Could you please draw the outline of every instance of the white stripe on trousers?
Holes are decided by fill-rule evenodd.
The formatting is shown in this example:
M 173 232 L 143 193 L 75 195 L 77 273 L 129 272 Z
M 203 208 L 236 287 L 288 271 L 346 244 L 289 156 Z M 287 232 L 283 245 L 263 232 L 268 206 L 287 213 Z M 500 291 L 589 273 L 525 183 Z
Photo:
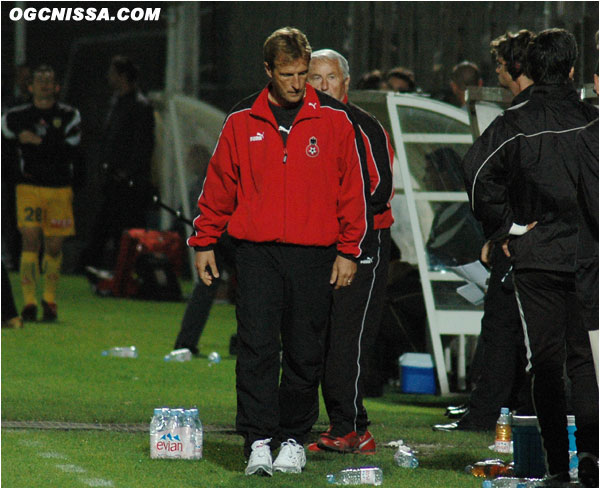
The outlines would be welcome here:
M 354 431 L 357 432 L 357 426 L 358 408 L 357 404 L 358 394 L 358 386 L 361 370 L 360 364 L 362 337 L 364 330 L 366 318 L 376 278 L 376 272 L 380 262 L 381 244 L 381 230 L 378 230 L 377 235 L 378 242 L 377 259 L 375 267 L 373 268 L 371 285 L 363 314 L 360 333 L 358 340 L 358 354 L 356 362 L 357 366 L 357 373 L 355 381 L 355 386 L 354 407 L 355 411 L 354 420 Z

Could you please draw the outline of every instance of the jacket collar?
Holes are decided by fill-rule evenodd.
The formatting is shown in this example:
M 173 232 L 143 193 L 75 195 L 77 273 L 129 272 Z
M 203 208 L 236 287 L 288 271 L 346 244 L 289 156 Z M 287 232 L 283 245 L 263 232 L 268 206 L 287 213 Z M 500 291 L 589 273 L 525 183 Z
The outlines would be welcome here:
M 578 95 L 571 82 L 563 84 L 545 85 L 533 85 L 531 92 L 531 100 L 538 99 L 538 100 L 545 99 L 545 100 L 552 99 L 557 100 L 572 99 L 577 100 L 579 99 Z
M 515 96 L 512 101 L 511 106 L 512 107 L 513 107 L 522 103 L 530 99 L 531 95 L 534 85 L 530 85 Z
M 301 109 L 295 119 L 295 123 L 301 119 L 312 118 L 321 116 L 321 106 L 318 97 L 314 88 L 307 83 Z M 270 82 L 260 93 L 251 108 L 251 115 L 267 120 L 277 127 L 277 124 L 275 118 L 269 105 L 268 95 L 271 85 Z

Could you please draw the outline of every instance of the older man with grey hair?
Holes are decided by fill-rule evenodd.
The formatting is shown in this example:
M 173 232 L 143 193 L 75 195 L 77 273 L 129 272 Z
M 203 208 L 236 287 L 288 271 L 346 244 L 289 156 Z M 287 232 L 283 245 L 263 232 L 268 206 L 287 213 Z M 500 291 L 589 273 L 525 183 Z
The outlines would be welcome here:
M 392 173 L 393 151 L 388 134 L 375 118 L 360 108 L 348 102 L 347 94 L 350 82 L 348 61 L 339 53 L 330 49 L 323 49 L 312 53 L 309 69 L 308 84 L 347 104 L 350 113 L 359 128 L 366 151 L 370 183 L 370 202 L 374 226 L 369 232 L 368 241 L 371 245 L 361 258 L 356 275 L 351 286 L 334 291 L 322 384 L 323 395 L 330 420 L 330 430 L 321 434 L 317 442 L 309 445 L 309 450 L 315 451 L 324 450 L 358 453 L 374 453 L 376 449 L 375 441 L 368 430 L 368 417 L 362 401 L 365 391 L 364 376 L 378 332 L 384 302 L 391 243 L 390 230 L 393 220 L 390 203 L 393 193 Z

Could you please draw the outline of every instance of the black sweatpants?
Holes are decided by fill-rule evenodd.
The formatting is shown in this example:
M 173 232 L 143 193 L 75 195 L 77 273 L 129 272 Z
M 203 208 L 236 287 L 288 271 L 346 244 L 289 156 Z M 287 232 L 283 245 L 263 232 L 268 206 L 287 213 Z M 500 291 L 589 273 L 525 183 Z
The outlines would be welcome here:
M 537 270 L 519 270 L 514 274 L 516 293 L 523 325 L 529 363 L 528 368 L 532 373 L 532 386 L 534 406 L 538 418 L 546 459 L 548 473 L 552 475 L 569 470 L 569 465 L 566 400 L 563 375 L 565 360 L 567 373 L 571 381 L 571 402 L 577 428 L 575 433 L 578 452 L 587 452 L 598 455 L 598 390 L 588 334 L 582 325 L 577 308 L 574 273 L 566 273 Z
M 365 362 L 375 361 L 373 353 L 379 330 L 387 283 L 391 241 L 389 229 L 374 230 L 373 251 L 361 259 L 352 285 L 334 291 L 330 326 L 326 344 L 325 366 L 322 384 L 322 391 L 332 428 L 331 432 L 332 436 L 342 436 L 352 431 L 362 435 L 368 427 L 368 416 L 363 404 L 364 378 Z
M 487 291 L 484 302 L 484 313 L 481 324 L 481 332 L 478 339 L 474 362 L 472 376 L 475 386 L 471 394 L 469 404 L 470 409 L 469 420 L 478 425 L 491 428 L 495 426 L 501 407 L 505 406 L 525 415 L 532 414 L 531 390 L 529 376 L 526 372 L 526 353 L 523 335 L 523 329 L 514 290 L 510 259 L 506 257 L 501 247 L 497 244 L 492 251 L 491 263 L 492 267 Z
M 249 456 L 251 444 L 258 439 L 272 438 L 271 448 L 275 448 L 280 442 L 292 437 L 301 444 L 318 417 L 318 386 L 322 371 L 323 345 L 330 308 L 332 287 L 329 283 L 332 267 L 336 257 L 336 247 L 316 247 L 242 241 L 237 245 L 236 260 L 238 284 L 236 299 L 236 312 L 238 324 L 238 351 L 236 371 L 237 407 L 236 430 L 245 437 L 245 455 Z
M 188 348 L 195 354 L 199 353 L 198 344 L 208 318 L 221 281 L 220 277 L 214 279 L 212 284 L 208 286 L 201 281 L 196 284 L 188 301 L 179 332 L 175 342 L 174 348 Z M 222 272 L 225 269 L 232 271 L 234 267 L 235 253 L 235 247 L 233 241 L 228 235 L 224 235 L 217 243 L 215 250 L 215 258 L 218 269 Z

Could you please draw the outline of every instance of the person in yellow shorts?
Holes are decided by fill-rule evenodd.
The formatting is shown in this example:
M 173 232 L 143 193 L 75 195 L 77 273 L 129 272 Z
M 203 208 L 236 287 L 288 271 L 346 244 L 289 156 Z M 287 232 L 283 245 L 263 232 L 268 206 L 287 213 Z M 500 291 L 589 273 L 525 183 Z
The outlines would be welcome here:
M 44 283 L 42 299 L 43 321 L 53 321 L 57 319 L 56 298 L 62 260 L 62 247 L 65 237 L 75 235 L 73 208 L 73 184 L 82 180 L 83 170 L 78 150 L 80 141 L 80 115 L 77 109 L 57 101 L 59 86 L 53 69 L 45 64 L 34 70 L 29 89 L 32 95 L 32 102 L 11 109 L 2 117 L 2 131 L 4 136 L 16 145 L 19 156 L 20 175 L 16 190 L 17 221 L 22 240 L 20 275 L 24 306 L 21 315 L 24 321 L 37 321 L 37 291 L 40 273 L 44 275 Z M 43 245 L 44 252 L 39 270 L 39 255 Z

